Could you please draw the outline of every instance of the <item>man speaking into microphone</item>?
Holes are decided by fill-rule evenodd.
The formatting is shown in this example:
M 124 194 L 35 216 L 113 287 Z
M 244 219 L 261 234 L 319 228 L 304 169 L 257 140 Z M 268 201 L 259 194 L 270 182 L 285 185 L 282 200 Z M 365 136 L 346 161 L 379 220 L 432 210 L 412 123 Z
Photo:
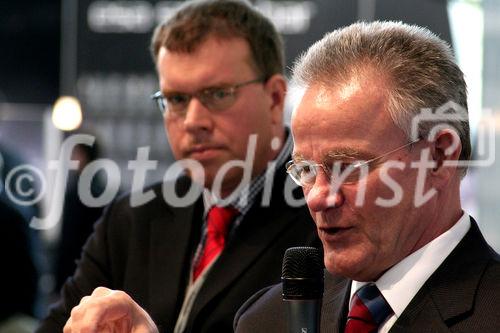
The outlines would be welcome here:
M 466 86 L 462 72 L 455 63 L 450 47 L 427 29 L 394 22 L 355 23 L 328 34 L 301 57 L 294 69 L 294 80 L 303 88 L 304 94 L 292 117 L 294 144 L 293 160 L 287 166 L 288 173 L 301 186 L 324 248 L 324 262 L 327 270 L 321 312 L 321 332 L 367 333 L 372 332 L 500 332 L 500 258 L 484 240 L 475 220 L 462 210 L 460 199 L 460 183 L 466 172 L 471 155 Z M 257 294 L 242 307 L 235 319 L 236 333 L 286 332 L 287 323 L 280 284 Z
M 91 332 L 231 332 L 234 314 L 244 301 L 261 288 L 280 281 L 282 254 L 291 246 L 319 244 L 313 223 L 301 197 L 301 191 L 286 174 L 284 166 L 292 150 L 292 137 L 283 124 L 283 112 L 286 87 L 282 41 L 271 22 L 246 2 L 233 0 L 187 1 L 170 19 L 156 29 L 152 42 L 152 51 L 159 77 L 160 90 L 152 95 L 159 107 L 172 150 L 176 158 L 188 171 L 173 181 L 160 184 L 146 190 L 156 198 L 137 207 L 130 203 L 133 196 L 125 196 L 108 207 L 85 246 L 75 274 L 63 286 L 60 299 L 37 332 Z

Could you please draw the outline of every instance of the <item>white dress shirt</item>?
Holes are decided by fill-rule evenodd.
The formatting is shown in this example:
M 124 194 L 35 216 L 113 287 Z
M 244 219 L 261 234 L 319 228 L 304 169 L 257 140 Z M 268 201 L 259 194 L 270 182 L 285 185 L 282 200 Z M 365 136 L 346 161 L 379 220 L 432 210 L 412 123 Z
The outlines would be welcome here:
M 381 326 L 378 332 L 385 333 L 390 329 L 403 312 L 413 298 L 428 279 L 444 261 L 466 234 L 469 229 L 471 224 L 469 215 L 464 213 L 457 223 L 448 230 L 418 250 L 408 256 L 392 267 L 379 278 L 375 283 L 378 288 L 394 312 Z M 353 281 L 351 288 L 351 299 L 356 291 L 368 282 Z

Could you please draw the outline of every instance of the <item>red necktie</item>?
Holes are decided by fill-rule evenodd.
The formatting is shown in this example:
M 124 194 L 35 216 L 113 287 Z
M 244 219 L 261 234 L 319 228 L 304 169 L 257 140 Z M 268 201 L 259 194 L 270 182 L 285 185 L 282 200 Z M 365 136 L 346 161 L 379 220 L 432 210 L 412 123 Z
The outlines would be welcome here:
M 352 300 L 353 304 L 349 312 L 345 330 L 344 333 L 371 333 L 376 332 L 381 325 L 393 312 L 393 311 L 378 289 L 374 284 L 367 284 L 358 290 L 354 295 Z
M 220 253 L 223 249 L 225 245 L 226 236 L 231 223 L 239 212 L 235 208 L 230 206 L 226 207 L 213 206 L 209 211 L 207 215 L 206 232 L 206 240 L 199 259 L 195 265 L 193 271 L 193 282 L 201 274 Z

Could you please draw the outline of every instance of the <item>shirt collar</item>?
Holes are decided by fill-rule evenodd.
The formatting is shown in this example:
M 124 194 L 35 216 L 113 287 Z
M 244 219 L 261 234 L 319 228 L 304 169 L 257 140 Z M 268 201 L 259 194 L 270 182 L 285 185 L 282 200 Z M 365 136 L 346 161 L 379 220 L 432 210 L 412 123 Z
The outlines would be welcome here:
M 382 294 L 393 310 L 396 317 L 399 317 L 407 306 L 423 285 L 444 261 L 463 238 L 469 229 L 471 224 L 469 215 L 465 212 L 457 223 L 448 230 L 418 250 L 408 256 L 392 267 L 379 278 L 375 283 Z M 351 288 L 351 300 L 354 293 L 368 282 L 353 281 Z

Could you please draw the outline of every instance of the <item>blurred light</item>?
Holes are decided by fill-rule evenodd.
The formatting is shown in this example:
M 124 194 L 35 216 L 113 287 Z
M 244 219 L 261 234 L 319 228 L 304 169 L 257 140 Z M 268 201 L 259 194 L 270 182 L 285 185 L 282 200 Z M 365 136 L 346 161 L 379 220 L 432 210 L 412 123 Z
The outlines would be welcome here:
M 279 1 L 261 0 L 256 2 L 256 7 L 266 16 L 271 19 L 280 33 L 293 35 L 294 34 L 303 34 L 309 31 L 310 26 L 314 16 L 318 13 L 317 4 L 312 1 Z
M 154 20 L 154 11 L 152 6 L 149 2 L 143 1 L 96 1 L 91 3 L 88 9 L 87 17 L 88 25 L 92 31 L 100 33 L 147 33 L 153 28 Z
M 60 96 L 54 105 L 52 115 L 52 121 L 55 127 L 61 130 L 66 131 L 70 131 L 79 128 L 82 122 L 82 113 L 80 103 L 76 98 L 68 96 Z

